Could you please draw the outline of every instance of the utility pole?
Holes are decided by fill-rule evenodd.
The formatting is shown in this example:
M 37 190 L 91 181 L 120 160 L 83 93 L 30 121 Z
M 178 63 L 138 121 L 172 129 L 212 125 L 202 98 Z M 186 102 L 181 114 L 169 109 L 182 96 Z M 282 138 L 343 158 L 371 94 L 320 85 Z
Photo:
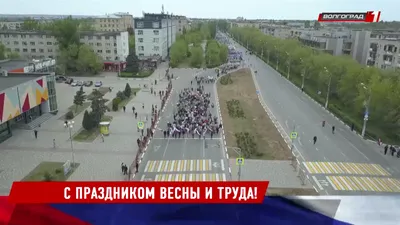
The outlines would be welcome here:
M 302 80 L 301 89 L 303 90 L 304 89 L 305 77 L 306 69 L 304 68 L 302 75 Z
M 290 77 L 290 64 L 291 62 L 289 57 L 288 64 L 288 71 L 287 78 L 289 81 Z
M 270 51 L 268 49 L 267 52 L 267 63 L 269 64 Z
M 369 117 L 369 107 L 371 99 L 372 93 L 371 95 L 371 91 L 369 88 L 368 94 L 368 96 L 369 94 L 368 99 L 365 105 L 365 111 L 363 121 L 363 125 L 361 135 L 363 138 L 365 135 L 367 124 Z M 366 88 L 365 85 L 364 88 Z
M 332 78 L 332 74 L 330 74 L 329 77 L 328 88 L 326 97 L 325 108 L 328 109 L 329 95 L 330 97 L 330 90 Z
M 291 137 L 291 152 L 293 156 L 294 141 L 294 138 Z M 294 125 L 293 128 L 292 133 L 296 133 L 296 130 L 295 132 L 296 128 L 296 125 Z
M 262 47 L 261 58 L 263 58 L 264 51 L 264 47 Z

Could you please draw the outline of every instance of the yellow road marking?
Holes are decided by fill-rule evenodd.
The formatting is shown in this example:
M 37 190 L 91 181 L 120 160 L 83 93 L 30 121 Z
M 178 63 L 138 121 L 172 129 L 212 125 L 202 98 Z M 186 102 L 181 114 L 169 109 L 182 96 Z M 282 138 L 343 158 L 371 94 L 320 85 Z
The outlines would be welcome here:
M 310 163 L 314 168 L 315 169 L 317 173 L 322 173 L 320 167 L 319 167 L 317 162 L 313 162 L 311 163 Z
M 336 163 L 334 162 L 332 162 L 328 164 L 331 164 L 332 167 L 335 168 L 336 171 L 340 174 L 341 174 L 345 173 L 341 167 Z
M 311 166 L 309 162 L 304 162 L 303 164 L 306 168 L 308 172 L 312 174 L 317 173 L 315 171 Z

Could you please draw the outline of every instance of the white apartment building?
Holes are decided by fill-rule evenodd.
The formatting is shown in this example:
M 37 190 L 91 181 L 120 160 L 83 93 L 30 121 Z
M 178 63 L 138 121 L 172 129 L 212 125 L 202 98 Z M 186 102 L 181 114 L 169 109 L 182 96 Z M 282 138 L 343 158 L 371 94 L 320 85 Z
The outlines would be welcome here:
M 126 31 L 131 28 L 134 28 L 134 21 L 133 16 L 128 13 L 116 13 L 114 14 L 107 15 L 103 16 L 100 16 L 93 18 L 93 25 L 96 31 L 110 32 L 125 31 Z
M 390 31 L 386 30 L 382 31 L 377 30 L 375 31 L 364 31 L 365 35 L 360 38 L 360 42 L 365 43 L 364 48 L 364 53 L 366 53 L 366 57 L 362 59 L 366 59 L 365 64 L 369 65 L 374 66 L 381 69 L 400 69 L 400 32 L 396 31 Z
M 177 34 L 182 35 L 184 30 L 188 31 L 190 28 L 190 21 L 184 16 L 173 16 L 173 20 L 175 21 L 176 28 L 176 32 Z
M 0 30 L 19 30 L 21 27 L 23 23 L 23 21 L 0 21 Z
M 160 13 L 162 14 L 153 14 L 145 13 L 143 18 L 139 18 L 135 19 L 135 47 L 136 53 L 139 58 L 143 58 L 155 56 L 160 56 L 163 60 L 167 58 L 169 54 L 169 50 L 171 46 L 176 40 L 176 21 L 173 20 L 171 15 Z
M 22 58 L 32 60 L 32 59 L 55 58 L 58 53 L 58 44 L 56 39 L 48 32 L 29 32 L 7 31 L 0 31 L 0 42 L 10 51 L 17 52 Z M 114 60 L 125 61 L 129 53 L 128 32 L 84 32 L 80 33 L 81 42 L 92 47 L 94 52 L 96 53 L 106 61 Z

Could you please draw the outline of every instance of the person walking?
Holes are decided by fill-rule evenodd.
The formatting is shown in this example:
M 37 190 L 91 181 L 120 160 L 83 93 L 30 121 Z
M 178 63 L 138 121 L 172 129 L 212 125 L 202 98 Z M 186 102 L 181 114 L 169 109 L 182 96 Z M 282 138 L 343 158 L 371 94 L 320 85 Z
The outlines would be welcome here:
M 317 141 L 317 136 L 314 136 L 313 139 L 313 144 L 315 145 Z

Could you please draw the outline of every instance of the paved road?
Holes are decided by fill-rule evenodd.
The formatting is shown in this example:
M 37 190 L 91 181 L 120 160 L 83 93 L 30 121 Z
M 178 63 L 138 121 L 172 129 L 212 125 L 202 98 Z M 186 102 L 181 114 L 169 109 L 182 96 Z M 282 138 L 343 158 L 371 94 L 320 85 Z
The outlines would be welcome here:
M 374 142 L 364 140 L 358 135 L 350 130 L 333 116 L 318 105 L 273 69 L 254 55 L 246 55 L 245 58 L 252 68 L 257 71 L 256 80 L 260 88 L 260 92 L 265 102 L 287 134 L 294 130 L 298 133 L 298 138 L 294 141 L 295 151 L 299 153 L 302 162 L 318 162 L 313 164 L 302 164 L 308 173 L 313 175 L 312 179 L 321 191 L 331 194 L 342 194 L 346 193 L 361 194 L 367 194 L 371 192 L 400 192 L 400 180 L 373 180 L 374 177 L 389 179 L 400 177 L 400 170 L 399 161 L 389 156 L 383 156 Z M 312 141 L 313 136 L 319 137 L 315 146 Z M 324 119 L 328 124 L 323 128 L 320 124 Z M 332 134 L 331 126 L 336 126 L 336 133 Z M 237 45 L 238 50 L 245 52 L 244 48 Z M 355 180 L 347 180 L 352 175 L 356 176 Z M 368 180 L 363 180 L 362 176 L 368 176 Z M 342 163 L 341 166 L 331 163 Z M 388 187 L 391 191 L 385 191 Z M 333 176 L 324 176 L 328 174 Z
M 194 78 L 195 70 L 175 69 L 171 71 L 177 79 L 173 81 L 173 86 L 174 90 L 167 106 L 162 116 L 154 137 L 142 161 L 138 175 L 134 178 L 138 180 L 148 181 L 152 180 L 159 181 L 226 181 L 228 177 L 227 172 L 227 160 L 222 149 L 223 144 L 220 135 L 214 135 L 212 140 L 210 136 L 205 139 L 193 138 L 191 136 L 184 138 L 168 138 L 164 139 L 161 129 L 165 128 L 168 121 L 172 122 L 173 118 L 173 114 L 176 110 L 176 104 L 178 101 L 178 94 L 183 88 L 190 87 L 190 81 Z M 215 98 L 213 84 L 204 84 L 205 88 L 205 92 L 210 92 L 212 96 L 211 99 L 215 102 Z M 215 75 L 214 70 L 207 70 L 202 72 L 202 76 Z M 218 115 L 215 107 L 212 111 L 212 115 Z

